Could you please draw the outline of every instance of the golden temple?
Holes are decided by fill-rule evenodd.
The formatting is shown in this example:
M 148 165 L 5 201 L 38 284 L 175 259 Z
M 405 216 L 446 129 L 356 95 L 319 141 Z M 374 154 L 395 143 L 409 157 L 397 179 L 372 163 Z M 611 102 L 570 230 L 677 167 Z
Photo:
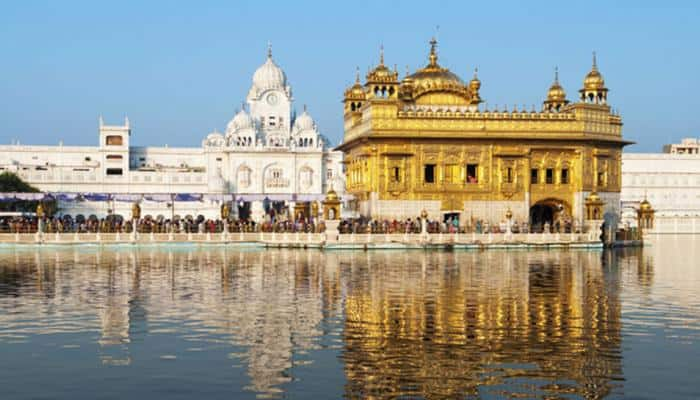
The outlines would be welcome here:
M 430 41 L 429 62 L 425 67 L 400 79 L 398 71 L 386 67 L 382 49 L 379 65 L 368 72 L 363 84 L 358 73 L 355 83 L 344 92 L 344 140 L 337 148 L 345 153 L 347 191 L 354 196 L 352 207 L 362 216 L 372 218 L 414 218 L 426 209 L 431 218 L 459 218 L 460 224 L 465 225 L 477 219 L 494 223 L 502 221 L 509 209 L 515 221 L 544 225 L 563 217 L 575 223 L 590 219 L 601 220 L 606 212 L 618 213 L 621 182 L 621 153 L 624 146 L 631 143 L 622 139 L 622 120 L 607 103 L 608 90 L 594 56 L 591 70 L 586 76 L 577 102 L 569 102 L 556 74 L 540 111 L 520 109 L 487 109 L 480 94 L 481 84 L 476 72 L 469 83 L 438 63 L 437 41 Z

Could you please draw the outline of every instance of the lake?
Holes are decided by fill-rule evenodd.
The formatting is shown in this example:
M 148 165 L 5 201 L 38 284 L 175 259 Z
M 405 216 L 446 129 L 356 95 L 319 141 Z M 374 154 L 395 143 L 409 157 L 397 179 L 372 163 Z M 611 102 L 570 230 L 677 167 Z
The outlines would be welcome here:
M 700 236 L 671 236 L 657 239 L 643 249 L 548 251 L 368 251 L 268 250 L 234 247 L 158 246 L 135 249 L 130 246 L 107 248 L 91 247 L 0 248 L 0 399 L 97 399 L 146 398 L 152 399 L 341 398 L 581 398 L 700 399 Z

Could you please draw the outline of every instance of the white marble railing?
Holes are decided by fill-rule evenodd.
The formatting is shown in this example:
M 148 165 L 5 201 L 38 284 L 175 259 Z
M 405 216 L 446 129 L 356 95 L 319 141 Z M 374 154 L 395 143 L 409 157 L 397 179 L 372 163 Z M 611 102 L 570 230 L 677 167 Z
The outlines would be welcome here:
M 72 244 L 163 243 L 255 243 L 271 246 L 317 246 L 329 244 L 362 246 L 388 244 L 425 245 L 491 244 L 529 244 L 538 245 L 557 244 L 590 243 L 598 242 L 597 233 L 520 233 L 516 234 L 498 233 L 487 233 L 483 234 L 469 233 L 439 234 L 353 234 L 331 235 L 324 233 L 235 232 L 235 233 L 64 233 L 0 233 L 0 243 L 9 244 L 30 244 L 34 243 L 51 244 Z

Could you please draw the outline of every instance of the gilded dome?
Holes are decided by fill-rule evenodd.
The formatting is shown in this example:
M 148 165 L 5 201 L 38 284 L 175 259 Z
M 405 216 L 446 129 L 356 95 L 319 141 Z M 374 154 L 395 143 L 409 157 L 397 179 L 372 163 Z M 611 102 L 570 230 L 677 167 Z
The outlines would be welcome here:
M 566 95 L 565 91 L 558 81 L 558 71 L 559 70 L 555 69 L 555 77 L 554 81 L 548 90 L 547 99 L 548 102 L 566 102 Z
M 649 201 L 645 198 L 640 204 L 640 210 L 644 211 L 648 211 L 652 210 L 652 207 Z
M 339 199 L 337 194 L 333 188 L 331 187 L 329 191 L 327 192 L 325 200 L 327 202 L 331 202 L 338 201 Z
M 372 70 L 367 74 L 366 78 L 367 82 L 395 82 L 398 78 L 398 73 L 389 69 L 388 67 L 384 65 L 384 57 L 383 46 L 380 49 L 380 61 L 378 65 Z
M 597 203 L 602 202 L 602 201 L 599 195 L 595 192 L 592 192 L 587 196 L 586 201 L 588 203 Z
M 425 67 L 418 70 L 414 73 L 405 77 L 402 83 L 402 97 L 408 99 L 417 99 L 424 94 L 431 92 L 450 92 L 472 104 L 477 104 L 481 101 L 477 93 L 482 83 L 476 77 L 467 84 L 457 75 L 446 68 L 441 67 L 437 62 L 438 58 L 436 50 L 437 43 L 434 38 L 430 43 L 429 63 Z
M 365 90 L 360 82 L 359 69 L 358 67 L 356 74 L 356 79 L 354 84 L 345 91 L 345 98 L 350 99 L 365 99 Z
M 429 58 L 429 64 L 425 67 L 408 76 L 406 79 L 410 79 L 413 83 L 415 87 L 435 88 L 448 87 L 452 86 L 457 87 L 463 87 L 466 85 L 458 76 L 447 69 L 440 66 L 437 62 L 437 53 L 436 49 L 437 41 L 433 38 L 430 42 L 431 46 Z
M 594 52 L 593 58 L 593 62 L 591 71 L 587 74 L 584 80 L 584 90 L 596 90 L 605 88 L 605 83 L 602 74 L 598 71 L 596 57 Z
M 429 65 L 417 71 L 406 79 L 411 79 L 415 87 L 435 88 L 452 87 L 465 87 L 464 83 L 458 76 L 447 69 L 443 68 L 436 64 L 437 65 Z

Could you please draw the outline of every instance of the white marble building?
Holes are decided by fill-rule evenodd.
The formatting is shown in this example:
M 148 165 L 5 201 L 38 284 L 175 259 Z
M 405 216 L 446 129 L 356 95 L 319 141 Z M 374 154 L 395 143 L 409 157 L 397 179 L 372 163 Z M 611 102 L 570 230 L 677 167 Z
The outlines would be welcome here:
M 698 141 L 692 139 L 684 139 L 681 145 L 665 145 L 663 153 L 624 153 L 622 159 L 622 182 L 621 201 L 623 221 L 633 226 L 636 224 L 636 211 L 639 207 L 639 203 L 646 197 L 655 210 L 654 233 L 700 233 L 700 154 L 696 151 L 678 151 L 679 148 L 687 148 Z
M 345 186 L 341 152 L 333 151 L 327 138 L 321 134 L 316 124 L 306 109 L 298 116 L 293 110 L 292 90 L 283 71 L 274 61 L 268 48 L 267 60 L 255 71 L 245 104 L 228 123 L 223 133 L 215 132 L 208 134 L 200 147 L 182 148 L 160 147 L 136 147 L 130 145 L 131 131 L 128 119 L 121 125 L 108 125 L 99 120 L 99 145 L 95 147 L 71 146 L 27 146 L 16 143 L 0 147 L 0 171 L 16 172 L 22 179 L 44 191 L 55 193 L 89 193 L 112 194 L 112 200 L 105 202 L 81 201 L 60 202 L 60 209 L 63 213 L 104 215 L 111 211 L 129 218 L 132 200 L 142 198 L 142 215 L 191 215 L 218 216 L 221 202 L 234 200 L 237 206 L 232 207 L 232 212 L 258 219 L 262 218 L 265 206 L 282 211 L 303 203 L 307 209 L 312 201 L 320 201 L 331 187 L 342 196 Z M 193 194 L 198 201 L 173 201 L 174 194 Z

